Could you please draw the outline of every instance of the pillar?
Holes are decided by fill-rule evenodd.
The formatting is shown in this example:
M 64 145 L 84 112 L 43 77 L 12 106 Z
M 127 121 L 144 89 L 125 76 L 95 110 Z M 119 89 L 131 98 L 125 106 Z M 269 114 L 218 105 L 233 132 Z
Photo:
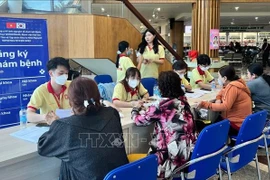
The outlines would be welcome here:
M 207 54 L 212 58 L 218 58 L 218 50 L 210 50 L 210 29 L 219 29 L 220 27 L 220 0 L 197 0 L 197 2 L 192 4 L 192 50 L 196 50 L 201 54 Z
M 171 45 L 175 44 L 176 46 L 177 53 L 182 57 L 183 56 L 183 52 L 184 36 L 184 22 L 182 21 L 172 21 L 170 25 L 170 43 Z M 173 47 L 174 49 L 174 46 Z

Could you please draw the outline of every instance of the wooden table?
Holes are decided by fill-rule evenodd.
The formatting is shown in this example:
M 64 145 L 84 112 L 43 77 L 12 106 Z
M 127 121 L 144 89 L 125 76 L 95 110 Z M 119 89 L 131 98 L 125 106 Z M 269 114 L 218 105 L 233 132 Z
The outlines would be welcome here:
M 19 125 L 14 127 L 12 127 L 0 130 L 0 180 L 57 180 L 59 175 L 60 164 L 60 160 L 56 158 L 48 158 L 39 156 L 37 152 L 37 144 L 26 141 L 10 136 L 10 134 L 19 130 L 20 129 Z M 136 127 L 131 118 L 131 108 L 126 108 L 121 110 L 124 116 L 121 120 L 124 136 L 125 143 L 127 154 L 134 153 L 146 153 L 149 148 L 148 144 L 151 138 L 151 134 L 153 131 L 153 126 L 141 127 Z M 215 99 L 216 91 L 196 99 L 189 99 L 189 104 L 193 107 L 202 100 L 210 101 Z M 29 127 L 34 124 L 28 124 Z

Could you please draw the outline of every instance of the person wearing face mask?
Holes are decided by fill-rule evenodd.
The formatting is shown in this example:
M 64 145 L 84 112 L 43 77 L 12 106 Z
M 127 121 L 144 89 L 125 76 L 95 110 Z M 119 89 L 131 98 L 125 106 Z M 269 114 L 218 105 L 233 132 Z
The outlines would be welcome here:
M 208 55 L 204 54 L 202 54 L 198 56 L 197 61 L 197 68 L 193 69 L 191 74 L 190 83 L 193 89 L 194 88 L 200 88 L 204 89 L 211 90 L 211 85 L 210 83 L 215 80 L 208 70 L 211 64 L 211 61 Z
M 118 167 L 128 163 L 123 136 L 123 133 L 119 113 L 114 108 L 106 107 L 100 103 L 100 95 L 96 83 L 91 79 L 83 77 L 79 77 L 71 82 L 69 89 L 68 95 L 70 99 L 70 104 L 72 108 L 74 115 L 62 119 L 52 118 L 52 123 L 49 130 L 40 137 L 38 143 L 38 151 L 39 155 L 47 157 L 54 157 L 62 161 L 58 180 L 100 180 L 104 178 L 108 172 Z
M 253 109 L 253 111 L 258 112 L 258 111 L 267 110 L 268 112 L 268 119 L 270 119 L 270 76 L 263 73 L 263 67 L 262 65 L 258 63 L 254 63 L 249 66 L 247 70 L 247 74 L 249 81 L 247 82 L 247 86 L 249 87 L 251 94 L 251 96 L 255 106 Z
M 164 63 L 165 55 L 164 49 L 160 44 L 159 46 L 158 40 L 155 33 L 152 29 L 147 29 L 144 33 L 142 39 L 142 41 L 139 46 L 137 55 L 138 57 L 138 63 L 137 67 L 140 71 L 142 78 L 153 78 L 157 79 L 158 78 L 159 70 L 159 66 L 163 64 Z
M 221 91 L 217 96 L 217 100 L 220 100 L 220 103 L 214 103 L 203 101 L 199 103 L 198 108 L 209 109 L 213 111 L 221 112 L 221 117 L 217 120 L 225 119 L 229 119 L 231 127 L 229 133 L 231 135 L 237 135 L 240 128 L 244 120 L 248 115 L 252 114 L 252 106 L 251 95 L 249 90 L 244 80 L 240 78 L 236 75 L 235 70 L 232 66 L 228 65 L 221 68 L 218 73 L 218 80 L 220 85 L 224 87 Z
M 54 111 L 57 109 L 69 109 L 70 106 L 67 94 L 69 85 L 70 85 L 70 81 L 67 81 L 68 75 L 70 68 L 69 62 L 65 58 L 61 57 L 55 57 L 48 61 L 47 65 L 47 69 L 51 78 L 49 82 L 43 84 L 36 88 L 33 93 L 27 107 L 27 118 L 29 122 L 38 123 L 42 122 L 46 122 L 47 118 L 54 115 Z M 35 113 L 38 110 L 40 110 L 40 114 Z
M 129 56 L 132 54 L 132 49 L 130 49 L 129 44 L 129 43 L 125 41 L 121 41 L 120 43 L 119 41 L 118 47 L 117 58 L 116 62 L 117 74 L 117 82 L 119 82 L 123 80 L 125 76 L 126 70 L 130 67 L 135 67 L 135 66 Z
M 175 73 L 176 72 L 178 74 L 181 80 L 181 84 L 184 85 L 184 86 L 187 91 L 191 91 L 192 89 L 192 88 L 189 82 L 188 81 L 185 77 L 186 71 L 187 73 L 187 68 L 188 68 L 186 63 L 185 62 L 181 60 L 178 60 L 174 62 L 172 66 L 172 67 Z
M 138 69 L 134 67 L 130 67 L 126 72 L 125 78 L 116 85 L 114 89 L 113 98 L 113 104 L 118 107 L 124 107 L 122 108 L 133 107 L 142 106 L 143 104 L 143 100 L 141 99 L 147 99 L 149 96 L 148 92 L 140 82 L 141 77 L 140 73 Z

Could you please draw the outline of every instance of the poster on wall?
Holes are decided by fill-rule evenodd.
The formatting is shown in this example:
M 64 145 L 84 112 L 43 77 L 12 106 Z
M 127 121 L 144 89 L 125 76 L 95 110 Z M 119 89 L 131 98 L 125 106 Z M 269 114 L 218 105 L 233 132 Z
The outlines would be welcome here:
M 219 49 L 219 29 L 211 29 L 210 32 L 210 49 Z
M 0 21 L 0 97 L 0 128 L 19 124 L 19 112 L 22 107 L 26 108 L 34 89 L 43 83 L 47 81 L 46 64 L 49 57 L 48 54 L 48 49 L 47 26 L 46 20 L 42 19 L 31 19 L 9 18 L 2 18 L 1 16 Z

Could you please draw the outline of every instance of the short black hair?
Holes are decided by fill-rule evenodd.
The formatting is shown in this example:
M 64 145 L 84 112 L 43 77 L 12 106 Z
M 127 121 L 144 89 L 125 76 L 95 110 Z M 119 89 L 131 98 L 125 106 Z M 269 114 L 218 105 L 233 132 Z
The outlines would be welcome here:
M 183 69 L 187 70 L 188 67 L 186 63 L 182 60 L 178 60 L 174 62 L 172 66 L 173 70 L 183 70 Z
M 257 63 L 254 63 L 248 66 L 248 70 L 252 76 L 252 74 L 254 74 L 258 76 L 261 76 L 263 73 L 263 66 L 261 64 Z
M 200 65 L 210 65 L 211 63 L 210 57 L 208 55 L 204 54 L 200 54 L 197 58 L 197 64 Z
M 51 59 L 47 62 L 47 69 L 48 71 L 57 69 L 58 66 L 64 66 L 69 72 L 70 68 L 69 61 L 66 59 L 62 57 L 55 57 Z

